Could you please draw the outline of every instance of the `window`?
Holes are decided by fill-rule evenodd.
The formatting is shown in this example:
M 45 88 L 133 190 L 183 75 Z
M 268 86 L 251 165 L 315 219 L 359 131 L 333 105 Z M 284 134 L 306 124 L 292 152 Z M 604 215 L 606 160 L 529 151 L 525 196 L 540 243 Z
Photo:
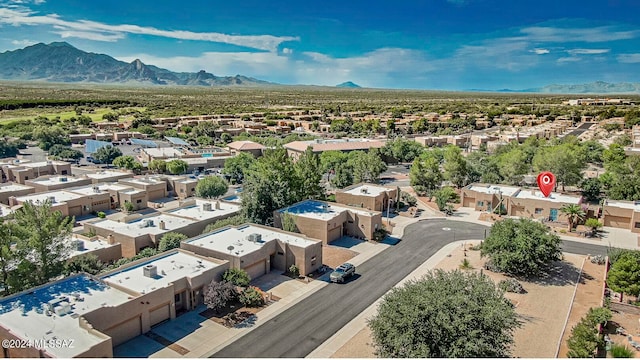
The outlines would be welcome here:
M 315 256 L 314 255 L 311 259 L 311 261 L 315 261 L 317 257 Z
M 63 175 L 67 175 L 68 173 L 68 171 L 66 170 L 62 170 L 61 174 Z
M 535 208 L 535 214 L 537 215 L 542 214 L 543 210 L 542 208 Z
M 282 256 L 285 254 L 282 252 L 278 251 L 277 254 Z
M 195 190 L 195 188 L 191 188 L 191 192 L 194 192 Z
M 136 203 L 140 204 L 142 201 L 143 200 L 140 199 L 136 200 Z
M 640 222 L 635 222 L 634 228 L 635 227 L 636 228 L 640 228 Z
M 478 201 L 477 204 L 478 207 L 480 207 L 484 206 L 484 202 L 482 201 Z
M 181 294 L 176 294 L 175 293 L 174 298 L 175 303 L 180 303 L 181 301 Z

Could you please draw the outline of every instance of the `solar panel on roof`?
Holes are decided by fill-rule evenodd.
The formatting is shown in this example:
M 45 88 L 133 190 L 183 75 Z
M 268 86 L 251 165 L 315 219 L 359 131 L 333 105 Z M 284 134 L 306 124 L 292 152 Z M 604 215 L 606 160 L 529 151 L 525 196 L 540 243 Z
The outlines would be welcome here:
M 184 140 L 180 138 L 174 137 L 165 137 L 165 139 L 175 145 L 180 145 L 189 146 L 189 143 L 188 143 Z
M 149 140 L 137 139 L 130 139 L 131 143 L 135 145 L 139 145 L 145 147 L 151 147 L 155 148 L 159 146 L 154 142 Z
M 97 152 L 97 150 L 108 145 L 112 145 L 112 143 L 103 141 L 99 141 L 90 139 L 86 139 L 88 140 L 85 140 L 85 152 L 89 154 L 93 154 L 93 153 Z

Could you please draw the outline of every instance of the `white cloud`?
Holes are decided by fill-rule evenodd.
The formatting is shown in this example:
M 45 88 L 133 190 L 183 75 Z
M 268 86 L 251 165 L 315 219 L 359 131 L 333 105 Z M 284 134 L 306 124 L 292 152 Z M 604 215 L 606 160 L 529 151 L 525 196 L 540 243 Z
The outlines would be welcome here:
M 581 58 L 577 57 L 562 57 L 557 60 L 558 63 L 576 62 L 582 61 L 581 60 Z
M 565 51 L 571 55 L 587 55 L 602 54 L 610 52 L 610 49 L 573 49 Z
M 38 42 L 36 41 L 25 39 L 22 40 L 12 40 L 11 43 L 12 44 L 17 46 L 24 47 L 35 44 Z
M 537 48 L 530 51 L 538 55 L 550 54 L 550 50 L 547 49 Z
M 627 54 L 621 54 L 617 56 L 617 58 L 618 62 L 623 63 L 640 63 L 640 53 L 631 53 Z
M 64 20 L 57 14 L 38 15 L 30 10 L 22 8 L 0 8 L 0 23 L 15 26 L 35 26 L 39 25 L 52 26 L 59 30 L 55 33 L 69 37 L 76 37 L 102 41 L 114 41 L 123 37 L 127 34 L 147 35 L 184 40 L 195 40 L 231 44 L 260 50 L 275 51 L 281 43 L 289 41 L 298 41 L 299 37 L 263 35 L 233 35 L 211 32 L 196 32 L 181 30 L 165 30 L 149 27 L 127 24 L 112 25 L 94 21 L 86 20 L 70 21 Z
M 640 36 L 640 30 L 620 31 L 615 30 L 613 26 L 605 26 L 589 28 L 562 28 L 554 27 L 534 26 L 523 28 L 520 32 L 524 34 L 528 40 L 542 42 L 587 42 L 591 43 L 598 42 L 602 42 L 631 39 Z

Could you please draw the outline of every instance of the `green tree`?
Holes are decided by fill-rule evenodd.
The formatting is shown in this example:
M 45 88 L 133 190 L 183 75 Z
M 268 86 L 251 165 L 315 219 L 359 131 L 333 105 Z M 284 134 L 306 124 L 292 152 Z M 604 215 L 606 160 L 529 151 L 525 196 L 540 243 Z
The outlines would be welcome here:
M 353 170 L 348 163 L 343 164 L 335 166 L 335 173 L 330 182 L 334 186 L 338 188 L 344 188 L 353 184 L 354 184 Z
M 603 225 L 603 224 L 596 219 L 592 218 L 586 219 L 585 226 L 591 229 L 592 234 L 596 234 L 598 231 Z
M 582 194 L 587 201 L 594 202 L 600 200 L 600 194 L 602 190 L 602 184 L 598 178 L 590 178 L 583 180 L 580 186 L 582 190 Z
M 500 176 L 509 184 L 514 185 L 518 185 L 522 182 L 523 176 L 529 172 L 530 168 L 529 164 L 526 161 L 526 155 L 520 148 L 516 148 L 505 153 L 498 155 L 498 159 L 497 163 Z
M 104 270 L 105 266 L 99 259 L 96 255 L 92 254 L 86 254 L 74 257 L 68 260 L 65 264 L 64 268 L 64 272 L 65 276 L 70 276 L 68 275 L 86 272 L 92 275 L 96 275 Z
M 245 174 L 248 169 L 255 163 L 256 159 L 249 153 L 242 152 L 237 155 L 225 161 L 224 167 L 222 173 L 226 175 L 231 181 L 235 181 L 235 183 L 242 183 Z
M 265 300 L 262 294 L 257 287 L 249 287 L 245 289 L 240 295 L 239 299 L 241 303 L 245 306 L 250 307 L 259 307 L 265 305 Z
M 287 154 L 286 150 L 279 148 L 265 153 L 245 175 L 242 196 L 242 215 L 250 222 L 265 224 L 273 222 L 273 211 L 290 205 L 301 200 L 300 182 L 296 175 L 295 169 L 291 159 Z
M 293 215 L 287 212 L 283 212 L 280 214 L 281 220 L 282 228 L 284 231 L 293 232 L 298 232 L 298 229 L 295 220 L 295 215 Z
M 169 232 L 164 234 L 160 240 L 158 247 L 158 252 L 162 252 L 178 248 L 180 247 L 180 243 L 188 238 L 187 236 L 181 233 L 173 232 Z
M 7 295 L 13 292 L 11 288 L 9 288 L 10 284 L 18 281 L 9 278 L 16 275 L 13 271 L 13 265 L 17 255 L 12 245 L 17 241 L 14 234 L 14 227 L 13 223 L 2 221 L 4 222 L 0 222 L 0 266 L 1 284 L 4 289 L 4 295 Z
M 586 167 L 580 147 L 570 144 L 564 144 L 556 146 L 549 146 L 540 148 L 533 159 L 533 164 L 536 171 L 549 171 L 555 174 L 558 183 L 562 184 L 562 191 L 565 191 L 565 186 L 577 185 L 583 179 L 582 172 Z
M 567 341 L 567 345 L 569 350 L 567 354 L 569 358 L 592 358 L 596 356 L 596 350 L 603 348 L 604 344 L 603 338 L 599 334 L 597 328 L 598 324 L 604 324 L 611 319 L 612 315 L 611 311 L 606 308 L 590 308 L 588 312 L 572 330 L 570 337 Z
M 80 151 L 64 145 L 59 144 L 55 144 L 49 148 L 48 152 L 49 156 L 53 157 L 57 159 L 66 160 L 77 160 L 83 158 L 84 154 Z
M 66 133 L 63 129 L 58 126 L 38 126 L 33 130 L 32 139 L 39 142 L 39 146 L 42 150 L 47 151 L 53 146 L 57 144 L 64 145 L 70 145 L 70 140 Z
M 612 290 L 630 295 L 636 296 L 640 296 L 640 252 L 634 251 L 628 251 L 621 254 L 612 265 L 607 275 L 607 284 Z
M 166 166 L 167 162 L 163 160 L 157 159 L 153 159 L 155 160 L 151 160 L 148 164 L 148 168 L 149 170 L 160 174 L 165 172 L 166 170 Z
M 449 202 L 456 202 L 459 200 L 459 196 L 456 191 L 452 188 L 447 186 L 442 188 L 438 190 L 434 193 L 435 201 L 440 211 L 444 211 L 446 210 L 450 211 L 449 206 Z
M 368 321 L 372 333 L 377 356 L 387 358 L 447 358 L 454 357 L 461 358 L 508 357 L 513 341 L 513 333 L 520 325 L 513 306 L 496 286 L 488 277 L 472 272 L 434 270 L 418 281 L 410 281 L 401 287 L 393 288 L 382 300 L 376 316 Z
M 111 164 L 117 157 L 122 156 L 122 152 L 119 148 L 111 146 L 112 145 L 108 145 L 100 148 L 92 155 L 99 163 L 106 164 Z
M 174 159 L 166 163 L 166 168 L 170 173 L 175 175 L 182 174 L 186 173 L 186 172 L 188 168 L 188 163 L 183 160 L 178 159 Z
M 121 169 L 124 169 L 138 171 L 142 169 L 142 164 L 137 161 L 133 156 L 129 155 L 123 155 L 116 157 L 113 161 L 113 165 Z
M 347 164 L 353 171 L 353 178 L 355 183 L 364 182 L 376 183 L 379 179 L 380 174 L 387 169 L 386 164 L 383 162 L 377 149 L 373 149 L 367 152 L 361 151 L 354 151 L 349 153 Z
M 237 301 L 239 295 L 235 286 L 229 282 L 218 282 L 212 281 L 207 287 L 204 294 L 204 302 L 207 308 L 214 310 L 217 314 L 222 309 L 226 307 L 231 303 Z
M 300 196 L 303 199 L 317 199 L 323 197 L 324 191 L 320 184 L 322 177 L 320 159 L 318 155 L 312 151 L 312 147 L 308 147 L 302 155 L 298 159 L 294 166 L 297 178 L 299 179 L 300 184 L 299 184 L 301 193 Z
M 412 162 L 424 151 L 424 147 L 419 143 L 415 141 L 410 139 L 396 138 L 396 139 L 386 142 L 385 146 L 381 149 L 381 153 L 385 156 L 393 158 L 401 162 Z
M 560 208 L 560 212 L 566 216 L 568 223 L 568 231 L 571 232 L 575 224 L 579 221 L 583 220 L 586 215 L 585 211 L 582 209 L 580 205 L 574 204 L 566 204 Z
M 467 163 L 463 156 L 460 148 L 456 146 L 448 146 L 444 153 L 444 178 L 452 182 L 458 189 L 466 185 L 467 185 L 468 172 Z
M 75 221 L 73 217 L 64 217 L 61 212 L 52 210 L 50 201 L 37 205 L 26 201 L 19 210 L 14 213 L 14 227 L 16 255 L 19 260 L 16 271 L 20 274 L 16 279 L 21 284 L 11 284 L 15 289 L 20 290 L 43 284 L 59 276 L 63 273 L 65 263 L 71 251 L 71 243 L 67 240 L 70 236 Z
M 560 239 L 557 235 L 551 234 L 545 225 L 528 219 L 505 219 L 493 224 L 490 234 L 482 244 L 481 255 L 488 257 L 490 262 L 500 271 L 514 276 L 534 276 L 543 272 L 553 262 L 561 259 Z
M 223 178 L 216 176 L 208 176 L 204 178 L 199 180 L 196 186 L 195 192 L 196 196 L 210 199 L 219 197 L 225 194 L 228 190 L 228 184 Z
M 228 282 L 236 286 L 243 287 L 248 287 L 250 283 L 251 279 L 249 275 L 245 270 L 236 268 L 232 268 L 225 271 L 222 277 L 224 282 Z
M 423 195 L 431 196 L 432 192 L 439 188 L 442 182 L 443 177 L 439 167 L 439 161 L 435 156 L 429 155 L 421 156 L 415 159 L 409 173 L 410 184 L 418 194 Z M 425 154 L 430 154 L 430 152 L 425 152 Z
M 205 231 L 204 229 L 203 234 L 206 234 L 223 227 L 228 226 L 238 226 L 246 223 L 246 219 L 241 215 L 237 215 L 223 219 L 219 220 L 215 222 L 206 226 Z

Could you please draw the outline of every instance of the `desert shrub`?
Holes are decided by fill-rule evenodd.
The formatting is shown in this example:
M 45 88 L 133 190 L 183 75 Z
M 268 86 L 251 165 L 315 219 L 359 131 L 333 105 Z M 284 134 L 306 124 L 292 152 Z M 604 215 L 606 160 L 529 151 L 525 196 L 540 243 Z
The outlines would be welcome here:
M 613 344 L 610 351 L 613 358 L 633 358 L 634 356 L 634 352 L 630 349 L 623 345 L 617 344 Z
M 259 307 L 265 304 L 263 293 L 259 289 L 255 287 L 247 287 L 240 295 L 240 300 L 243 305 L 249 307 Z
M 526 292 L 524 288 L 517 280 L 513 279 L 504 279 L 506 280 L 502 280 L 498 283 L 498 287 L 504 291 L 514 293 L 522 294 Z
M 605 257 L 601 255 L 597 255 L 592 257 L 591 258 L 591 263 L 597 264 L 599 265 L 603 265 L 605 262 Z
M 288 270 L 289 270 L 289 274 L 293 277 L 298 277 L 300 274 L 300 270 L 298 266 L 294 264 L 290 266 Z
M 105 218 L 106 216 L 105 212 L 104 212 L 101 211 L 97 213 L 97 217 L 101 218 Z

